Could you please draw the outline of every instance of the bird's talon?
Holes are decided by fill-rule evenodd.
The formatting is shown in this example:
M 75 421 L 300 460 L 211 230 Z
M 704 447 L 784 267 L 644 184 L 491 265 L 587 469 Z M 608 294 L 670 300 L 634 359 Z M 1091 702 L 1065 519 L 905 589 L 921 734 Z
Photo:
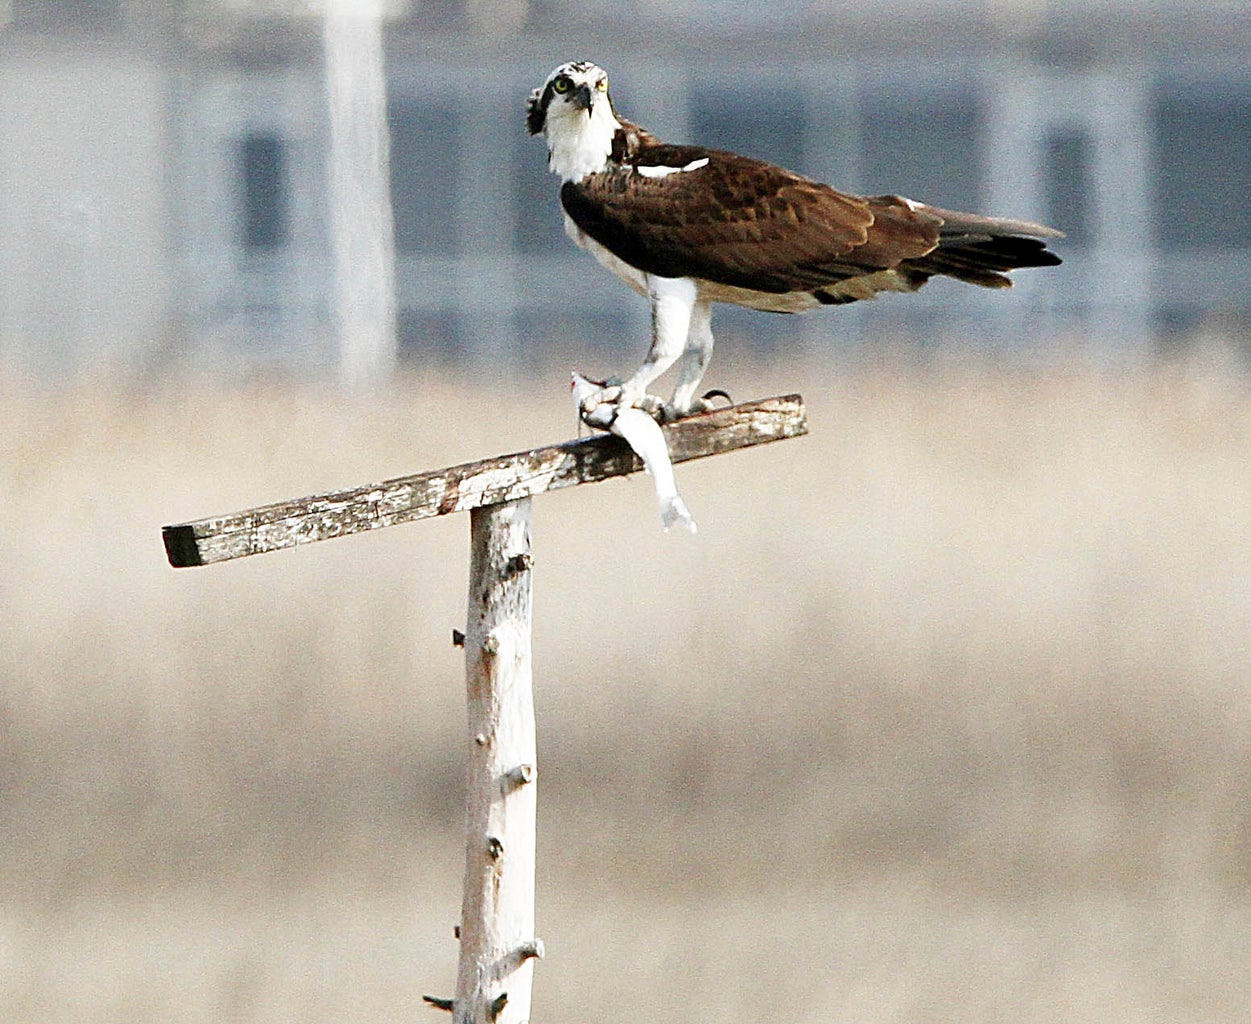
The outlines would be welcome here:
M 633 405 L 663 423 L 667 421 L 666 415 L 668 407 L 664 401 L 657 396 L 645 394 Z
M 662 425 L 672 423 L 688 417 L 710 412 L 717 408 L 713 403 L 713 398 L 725 398 L 727 405 L 733 405 L 732 400 L 728 393 L 720 389 L 712 389 L 699 398 L 693 398 L 685 407 L 670 403 L 657 402 L 658 408 L 654 409 L 647 409 Z
M 589 395 L 581 402 L 580 408 L 583 414 L 590 414 L 598 406 L 602 404 L 619 404 L 623 389 L 618 385 L 607 385 L 600 388 Z

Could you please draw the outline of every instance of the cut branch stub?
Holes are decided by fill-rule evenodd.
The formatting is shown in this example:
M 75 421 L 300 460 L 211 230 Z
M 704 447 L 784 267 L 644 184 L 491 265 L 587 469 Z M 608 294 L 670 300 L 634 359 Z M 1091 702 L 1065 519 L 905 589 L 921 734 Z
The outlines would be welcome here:
M 535 767 L 531 764 L 522 764 L 512 769 L 503 776 L 501 789 L 504 792 L 533 782 L 535 777 Z

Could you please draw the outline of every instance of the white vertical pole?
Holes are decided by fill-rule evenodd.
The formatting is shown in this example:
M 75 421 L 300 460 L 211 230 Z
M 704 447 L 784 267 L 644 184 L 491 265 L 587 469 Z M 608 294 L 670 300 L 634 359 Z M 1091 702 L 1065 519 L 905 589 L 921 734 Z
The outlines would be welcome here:
M 396 306 L 394 290 L 394 248 L 389 176 L 389 139 L 386 115 L 386 90 L 381 29 L 381 0 L 326 0 L 324 31 L 326 82 L 330 119 L 330 149 L 329 174 L 342 380 L 349 386 L 376 384 L 389 378 L 396 359 Z
M 543 955 L 534 931 L 536 803 L 536 743 L 531 668 L 531 611 L 530 498 L 476 508 L 471 513 L 471 557 L 465 649 L 468 711 L 468 754 L 465 869 L 457 985 L 453 1006 L 454 1024 L 525 1024 L 530 1017 L 533 958 Z

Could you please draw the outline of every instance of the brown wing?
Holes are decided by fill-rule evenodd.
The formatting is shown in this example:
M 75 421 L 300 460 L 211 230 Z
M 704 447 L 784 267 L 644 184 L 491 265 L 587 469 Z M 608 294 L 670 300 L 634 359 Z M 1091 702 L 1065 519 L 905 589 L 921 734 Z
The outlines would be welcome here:
M 658 144 L 642 147 L 631 164 L 615 167 L 562 187 L 562 206 L 580 229 L 630 264 L 646 272 L 667 277 L 693 277 L 774 294 L 813 289 L 855 276 L 897 266 L 901 261 L 925 256 L 938 245 L 942 218 L 896 197 L 865 198 L 847 195 L 773 165 L 731 153 L 699 147 Z M 635 167 L 684 167 L 706 158 L 706 166 L 657 177 L 638 172 Z

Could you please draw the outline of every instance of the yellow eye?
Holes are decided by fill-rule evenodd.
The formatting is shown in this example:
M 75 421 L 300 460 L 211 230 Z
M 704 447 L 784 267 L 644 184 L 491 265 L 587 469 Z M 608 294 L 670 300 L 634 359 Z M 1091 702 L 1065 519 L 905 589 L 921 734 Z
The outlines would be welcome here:
M 571 80 L 566 77 L 562 76 L 553 81 L 553 88 L 556 93 L 563 94 L 569 91 L 572 85 Z
M 601 79 L 597 82 L 595 87 L 598 92 L 606 92 L 608 87 L 607 78 Z

